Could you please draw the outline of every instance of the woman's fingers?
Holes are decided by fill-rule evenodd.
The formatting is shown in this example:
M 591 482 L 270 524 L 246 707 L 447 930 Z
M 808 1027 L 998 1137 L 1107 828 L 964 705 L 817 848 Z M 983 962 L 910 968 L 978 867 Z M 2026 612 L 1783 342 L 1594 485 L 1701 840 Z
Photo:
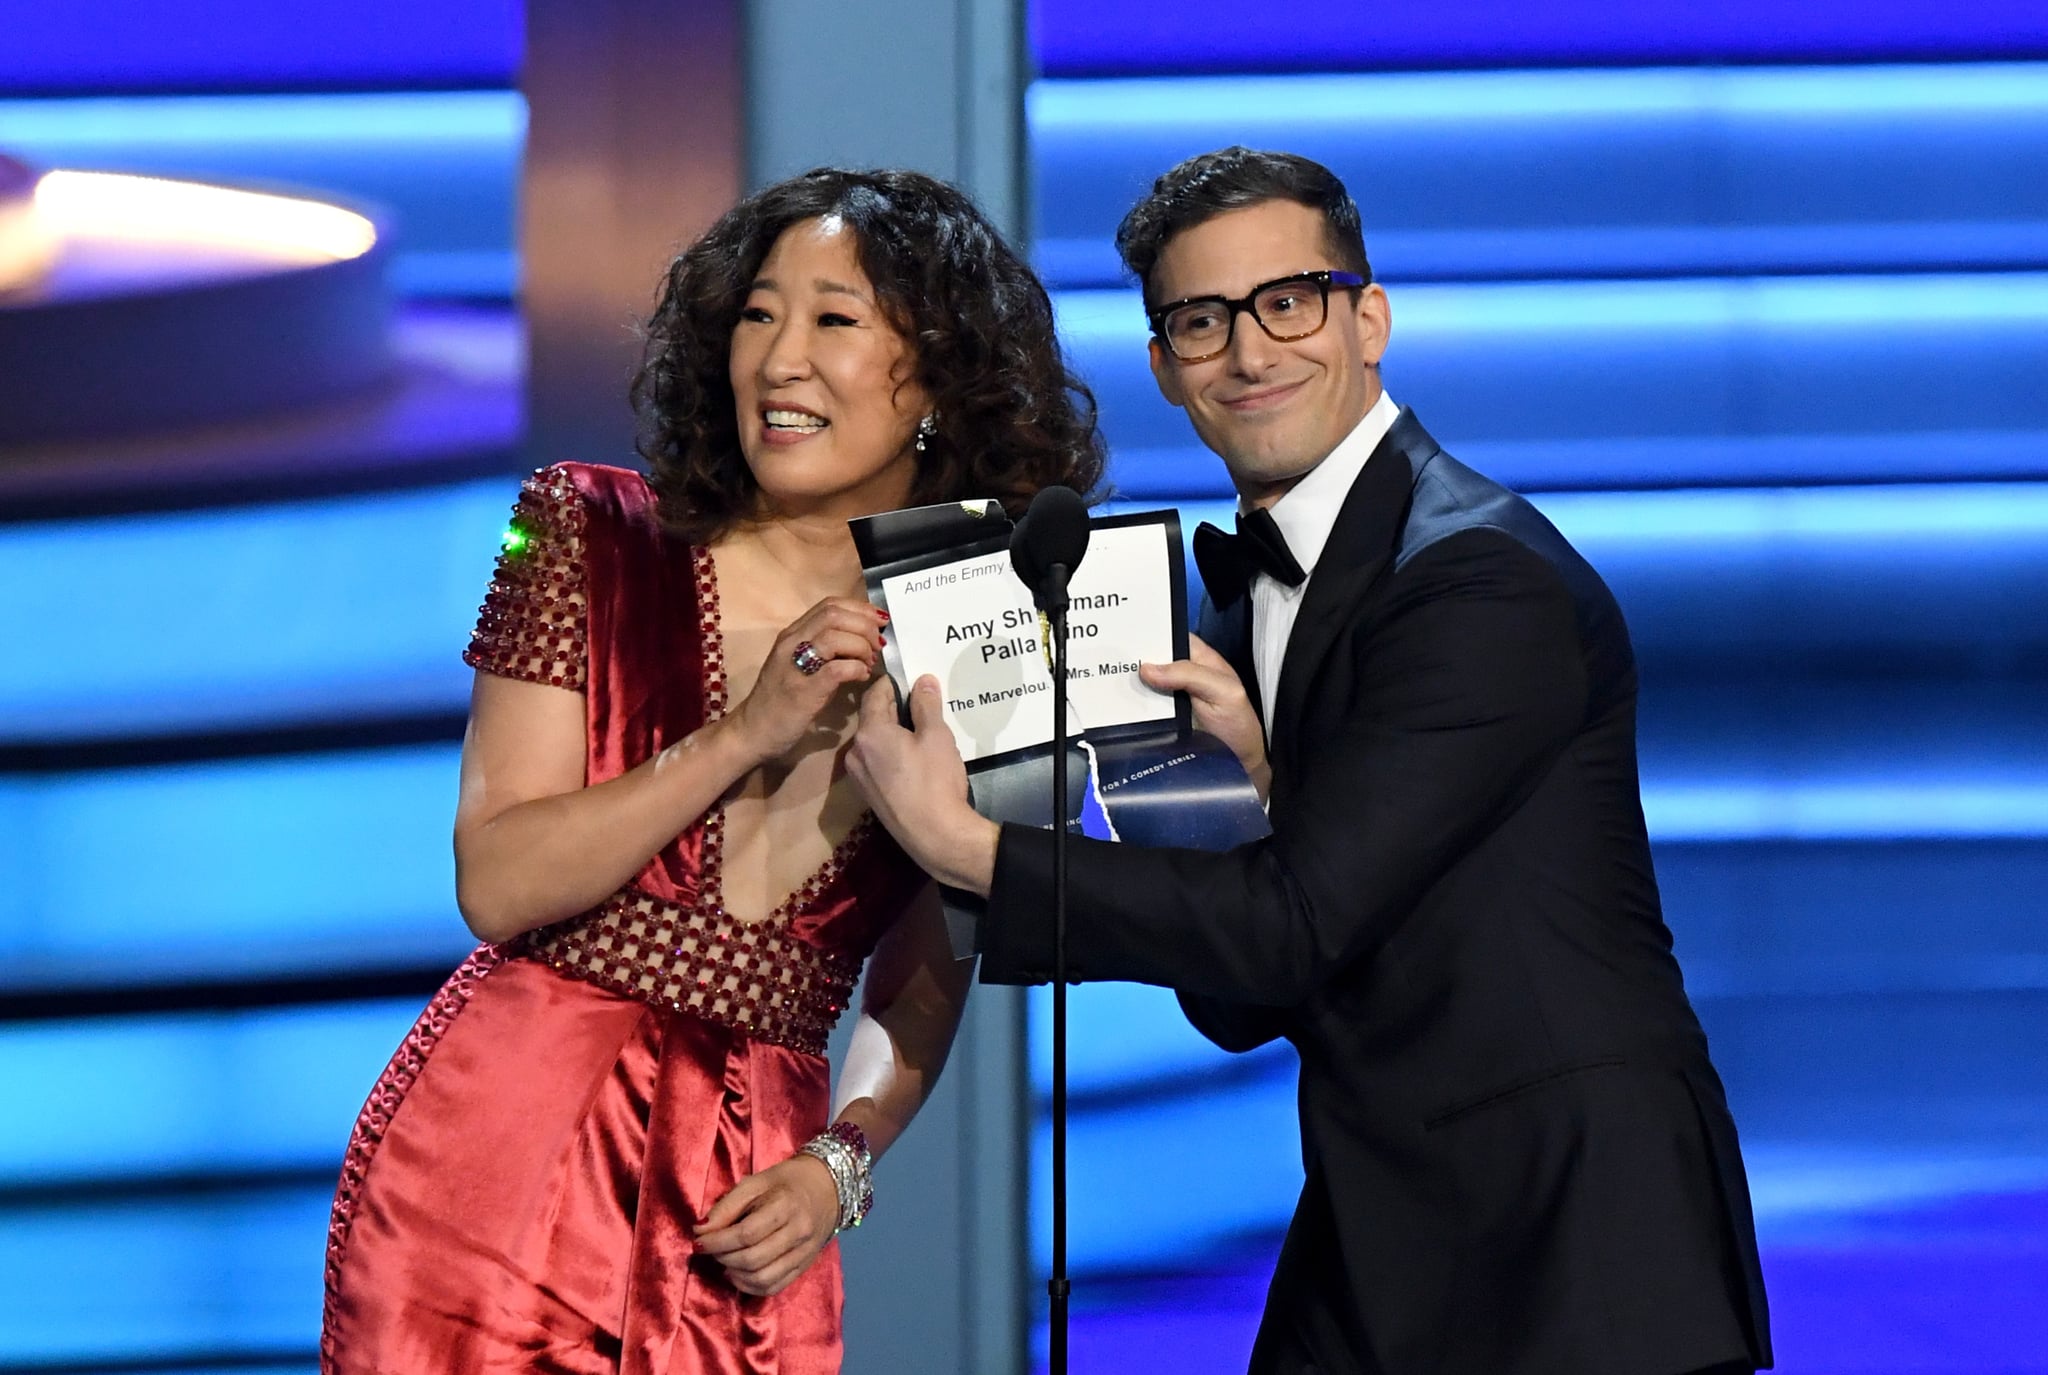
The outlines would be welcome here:
M 782 1264 L 795 1253 L 801 1251 L 809 1238 L 795 1219 L 791 1218 L 757 1243 L 719 1258 L 729 1273 L 735 1277 L 761 1278 Z
M 807 638 L 815 641 L 822 633 L 841 632 L 859 638 L 873 651 L 880 652 L 882 630 L 886 624 L 886 614 L 867 603 L 847 598 L 828 598 L 816 604 L 784 630 L 782 638 L 793 643 Z
M 879 651 L 869 640 L 853 632 L 834 627 L 822 629 L 797 643 L 811 645 L 814 652 L 828 662 L 847 660 L 857 662 L 865 668 L 872 668 Z M 790 652 L 791 663 L 801 672 L 801 666 L 796 664 L 796 647 L 792 646 Z
M 793 663 L 800 646 L 808 642 L 816 652 L 828 660 L 855 659 L 871 670 L 881 651 L 886 614 L 865 602 L 847 598 L 827 598 L 817 603 L 782 631 L 772 652 Z
M 763 1199 L 772 1192 L 774 1182 L 764 1174 L 755 1174 L 741 1180 L 714 1204 L 695 1234 L 698 1245 L 708 1250 L 736 1250 L 762 1235 L 773 1226 L 765 1221 L 753 1223 L 753 1235 L 736 1240 L 733 1233 L 747 1226 Z
M 799 1157 L 745 1179 L 715 1205 L 695 1240 L 699 1250 L 722 1263 L 733 1283 L 744 1292 L 764 1295 L 778 1291 L 799 1274 L 831 1238 L 837 1220 L 836 1195 L 825 1206 L 810 1196 L 815 1192 L 822 1198 L 825 1190 L 807 1190 L 798 1184 L 806 1157 Z M 831 1216 L 819 1216 L 820 1207 L 827 1207 Z
M 849 597 L 828 597 L 815 604 L 808 614 L 824 611 L 839 611 L 872 621 L 885 619 L 887 614 L 864 599 Z
M 799 1258 L 793 1255 L 762 1271 L 746 1276 L 744 1281 L 736 1279 L 735 1286 L 750 1294 L 761 1297 L 767 1297 L 779 1292 L 790 1284 L 806 1267 L 809 1257 Z
M 753 1269 L 781 1249 L 774 1246 L 775 1239 L 792 1229 L 796 1219 L 795 1210 L 769 1199 L 732 1226 L 702 1233 L 695 1239 L 699 1250 L 714 1257 L 729 1268 Z
M 880 647 L 881 613 L 864 603 L 845 598 L 832 598 L 818 603 L 782 631 L 768 652 L 753 688 L 734 713 L 755 755 L 762 760 L 782 757 L 802 743 L 816 727 L 817 720 L 846 687 L 867 681 L 876 672 Z
M 744 1292 L 760 1295 L 772 1294 L 784 1287 L 805 1269 L 831 1239 L 831 1230 L 814 1231 L 798 1216 L 758 1244 L 722 1258 L 728 1277 Z

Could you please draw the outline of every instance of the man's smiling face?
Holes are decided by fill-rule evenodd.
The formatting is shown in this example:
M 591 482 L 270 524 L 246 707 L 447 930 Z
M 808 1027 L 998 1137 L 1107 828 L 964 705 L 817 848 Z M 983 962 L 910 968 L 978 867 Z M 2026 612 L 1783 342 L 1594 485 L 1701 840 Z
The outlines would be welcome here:
M 1330 288 L 1327 321 L 1315 334 L 1288 342 L 1275 341 L 1246 312 L 1236 318 L 1229 345 L 1220 355 L 1195 364 L 1176 361 L 1156 337 L 1151 344 L 1151 365 L 1163 396 L 1184 410 L 1205 444 L 1223 459 L 1240 493 L 1252 504 L 1269 505 L 1329 454 L 1380 396 L 1377 367 L 1390 333 L 1390 311 L 1380 286 L 1361 288 Z M 1346 269 L 1331 252 L 1321 212 L 1291 200 L 1275 200 L 1222 213 L 1170 238 L 1151 272 L 1149 299 L 1158 305 L 1197 296 L 1241 297 L 1262 283 L 1304 272 Z

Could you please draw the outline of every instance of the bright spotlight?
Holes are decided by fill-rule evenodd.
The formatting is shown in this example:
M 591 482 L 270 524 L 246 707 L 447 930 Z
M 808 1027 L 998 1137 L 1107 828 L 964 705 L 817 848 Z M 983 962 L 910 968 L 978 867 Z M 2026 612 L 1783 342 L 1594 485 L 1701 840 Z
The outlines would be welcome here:
M 142 176 L 96 172 L 52 171 L 42 176 L 35 193 L 36 214 L 55 238 L 156 245 L 174 244 L 244 253 L 288 265 L 311 265 L 360 257 L 375 245 L 377 234 L 371 220 L 345 208 L 302 198 Z

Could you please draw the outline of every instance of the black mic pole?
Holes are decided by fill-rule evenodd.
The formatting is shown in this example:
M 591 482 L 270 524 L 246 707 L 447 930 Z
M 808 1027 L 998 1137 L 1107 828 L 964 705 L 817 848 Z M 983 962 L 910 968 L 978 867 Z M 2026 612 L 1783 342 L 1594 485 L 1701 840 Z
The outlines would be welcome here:
M 1050 1375 L 1066 1375 L 1068 1362 L 1068 1313 L 1071 1288 L 1067 1272 L 1067 1018 L 1068 700 L 1067 647 L 1068 581 L 1087 551 L 1090 527 L 1085 500 L 1072 489 L 1055 486 L 1038 491 L 1011 538 L 1011 557 L 1018 576 L 1031 591 L 1050 641 L 1048 657 L 1053 677 L 1053 899 L 1052 1168 L 1053 1218 L 1051 1275 L 1048 1282 Z
M 1051 1143 L 1053 1209 L 1052 1260 L 1049 1284 L 1049 1375 L 1067 1375 L 1068 1313 L 1071 1287 L 1067 1274 L 1067 878 L 1066 874 L 1068 841 L 1067 810 L 1068 749 L 1067 734 L 1067 565 L 1055 563 L 1047 570 L 1045 608 L 1053 644 L 1053 881 L 1054 887 L 1052 976 L 1053 984 Z

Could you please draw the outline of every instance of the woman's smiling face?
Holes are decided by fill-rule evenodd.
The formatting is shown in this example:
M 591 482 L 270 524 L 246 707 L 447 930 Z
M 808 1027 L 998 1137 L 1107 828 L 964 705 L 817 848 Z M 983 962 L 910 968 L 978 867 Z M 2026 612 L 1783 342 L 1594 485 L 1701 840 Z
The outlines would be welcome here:
M 915 431 L 932 404 L 915 377 L 914 349 L 882 307 L 858 259 L 854 234 L 831 216 L 798 222 L 779 235 L 756 276 L 730 338 L 729 367 L 742 453 L 762 493 L 761 516 L 807 513 L 860 515 L 905 505 L 916 474 Z

